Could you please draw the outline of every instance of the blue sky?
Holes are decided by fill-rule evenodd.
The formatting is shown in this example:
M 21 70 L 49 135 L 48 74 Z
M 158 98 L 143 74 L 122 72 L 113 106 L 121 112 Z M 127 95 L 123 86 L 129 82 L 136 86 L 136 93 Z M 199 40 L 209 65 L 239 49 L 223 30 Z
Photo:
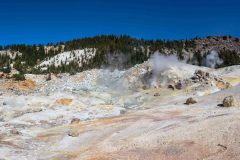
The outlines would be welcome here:
M 37 44 L 42 43 L 63 41 L 89 36 L 93 36 L 101 34 L 126 34 L 137 38 L 154 39 L 184 39 L 198 36 L 202 37 L 210 35 L 231 35 L 240 37 L 240 0 L 148 0 L 69 0 L 0 0 L 0 44 L 3 45 L 17 43 Z

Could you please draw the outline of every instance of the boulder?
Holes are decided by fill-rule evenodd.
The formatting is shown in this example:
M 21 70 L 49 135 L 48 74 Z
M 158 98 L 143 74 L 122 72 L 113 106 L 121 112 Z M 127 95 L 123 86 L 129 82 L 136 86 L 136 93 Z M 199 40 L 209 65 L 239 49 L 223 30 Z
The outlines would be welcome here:
M 68 135 L 69 136 L 74 137 L 78 137 L 79 136 L 79 132 L 78 132 L 75 130 L 69 130 Z
M 232 96 L 227 96 L 229 97 L 225 97 L 223 100 L 223 107 L 231 107 L 236 106 L 236 99 Z
M 47 73 L 46 81 L 50 81 L 52 78 L 50 77 L 52 77 L 50 72 L 48 75 Z
M 142 88 L 143 90 L 147 90 L 147 86 L 143 86 Z
M 191 97 L 187 99 L 185 104 L 188 105 L 194 104 L 198 102 Z
M 175 90 L 174 85 L 170 85 L 172 84 L 168 85 L 168 88 L 174 90 Z
M 181 90 L 183 87 L 183 85 L 181 81 L 179 81 L 175 86 L 176 89 Z
M 20 133 L 16 128 L 12 128 L 14 129 L 10 130 L 10 133 L 14 135 L 19 135 Z
M 155 93 L 154 96 L 160 96 L 160 93 Z
M 71 120 L 71 124 L 76 124 L 80 123 L 80 119 L 76 118 L 74 118 Z

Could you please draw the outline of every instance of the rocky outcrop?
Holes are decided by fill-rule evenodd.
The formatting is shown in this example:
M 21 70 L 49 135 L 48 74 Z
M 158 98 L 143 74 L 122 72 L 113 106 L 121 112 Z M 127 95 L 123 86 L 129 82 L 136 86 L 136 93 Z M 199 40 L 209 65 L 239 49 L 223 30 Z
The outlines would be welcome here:
M 20 135 L 20 132 L 15 128 L 14 128 L 10 130 L 10 133 L 14 135 Z
M 216 85 L 219 89 L 226 89 L 231 87 L 231 84 L 230 83 L 223 80 L 220 76 L 216 76 L 211 74 L 208 72 L 207 72 L 200 70 L 196 70 L 193 77 L 191 77 L 191 81 L 194 83 L 204 84 L 209 85 L 207 84 L 212 84 Z
M 238 105 L 236 103 L 236 99 L 232 96 L 227 96 L 229 97 L 225 97 L 223 100 L 223 107 L 232 107 Z
M 194 83 L 197 83 L 210 80 L 211 78 L 209 73 L 201 70 L 196 70 L 193 77 L 191 78 Z
M 183 83 L 180 81 L 178 81 L 175 86 L 176 89 L 181 90 L 183 87 Z
M 188 105 L 194 104 L 198 102 L 197 101 L 191 97 L 187 99 L 185 104 Z
M 68 136 L 74 137 L 78 137 L 79 136 L 79 132 L 78 132 L 75 130 L 69 130 L 68 132 Z
M 168 89 L 175 90 L 175 89 L 174 85 L 170 85 L 172 84 L 168 85 Z
M 74 118 L 71 120 L 71 124 L 76 124 L 80 123 L 80 119 L 78 118 Z
M 201 53 L 206 53 L 212 50 L 220 51 L 222 50 L 237 51 L 235 52 L 240 53 L 240 42 L 239 38 L 237 38 L 229 36 L 208 36 L 207 38 L 197 39 L 195 39 L 195 42 L 196 46 L 195 50 L 201 51 Z

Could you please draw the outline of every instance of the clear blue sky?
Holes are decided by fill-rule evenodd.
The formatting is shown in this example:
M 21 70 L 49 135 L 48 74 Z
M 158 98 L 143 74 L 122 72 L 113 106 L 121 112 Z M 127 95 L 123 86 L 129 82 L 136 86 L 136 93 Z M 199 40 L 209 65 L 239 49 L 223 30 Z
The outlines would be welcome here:
M 101 34 L 127 34 L 134 37 L 149 39 L 184 39 L 197 36 L 201 37 L 209 35 L 227 35 L 240 36 L 240 0 L 85 0 L 0 0 L 0 45 L 16 43 L 24 43 L 33 44 L 62 41 L 89 36 L 93 36 Z

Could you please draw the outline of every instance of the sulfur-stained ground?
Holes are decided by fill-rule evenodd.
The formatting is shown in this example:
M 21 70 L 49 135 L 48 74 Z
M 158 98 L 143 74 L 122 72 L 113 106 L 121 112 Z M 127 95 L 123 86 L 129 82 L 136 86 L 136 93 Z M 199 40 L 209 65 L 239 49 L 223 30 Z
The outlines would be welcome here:
M 186 87 L 180 90 L 172 90 L 166 87 L 124 92 L 117 94 L 119 87 L 110 90 L 101 86 L 88 90 L 82 87 L 81 84 L 92 86 L 95 82 L 84 81 L 85 75 L 81 74 L 75 76 L 70 79 L 66 77 L 60 78 L 56 77 L 51 82 L 45 82 L 43 77 L 31 76 L 31 80 L 24 82 L 17 82 L 7 81 L 1 84 L 0 109 L 0 159 L 11 160 L 103 160 L 195 160 L 236 160 L 240 159 L 240 110 L 239 102 L 240 98 L 240 71 L 238 65 L 234 68 L 227 68 L 214 71 L 217 75 L 221 75 L 223 79 L 231 83 L 232 87 L 221 90 L 216 86 L 199 88 L 198 84 L 194 84 Z M 232 94 L 237 101 L 236 107 L 225 108 L 221 106 L 223 98 Z M 198 102 L 191 105 L 184 104 L 189 97 L 193 97 Z M 72 118 L 79 118 L 81 122 L 72 124 L 71 123 Z M 97 70 L 89 71 L 95 78 Z M 14 84 L 12 89 L 10 83 Z M 81 80 L 77 79 L 81 76 Z M 114 89 L 118 89 L 115 93 Z

